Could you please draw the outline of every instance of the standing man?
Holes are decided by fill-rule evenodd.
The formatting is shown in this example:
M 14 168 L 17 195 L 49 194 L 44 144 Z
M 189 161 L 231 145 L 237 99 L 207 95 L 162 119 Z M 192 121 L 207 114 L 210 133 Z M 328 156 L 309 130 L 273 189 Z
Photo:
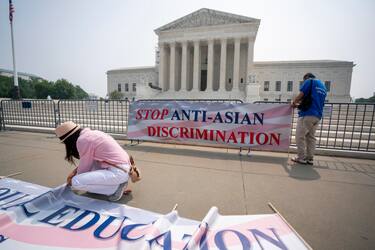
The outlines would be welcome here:
M 313 165 L 313 159 L 315 148 L 316 139 L 315 134 L 317 128 L 320 120 L 322 117 L 324 104 L 327 93 L 324 84 L 311 73 L 306 73 L 303 78 L 304 82 L 300 88 L 300 92 L 291 104 L 293 108 L 297 107 L 299 108 L 297 126 L 296 130 L 296 134 L 297 156 L 291 159 L 296 163 L 307 164 Z M 303 108 L 300 105 L 303 99 L 308 97 L 311 96 L 311 103 Z

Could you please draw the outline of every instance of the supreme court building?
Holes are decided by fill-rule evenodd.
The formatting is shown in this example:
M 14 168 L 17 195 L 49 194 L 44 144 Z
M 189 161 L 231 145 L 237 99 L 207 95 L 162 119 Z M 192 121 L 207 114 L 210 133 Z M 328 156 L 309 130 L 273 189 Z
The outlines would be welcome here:
M 246 102 L 263 101 L 288 101 L 298 94 L 303 75 L 308 72 L 312 72 L 325 83 L 328 93 L 327 102 L 351 102 L 350 91 L 352 72 L 354 66 L 353 62 L 330 60 L 318 60 L 254 62 L 254 44 L 260 23 L 259 19 L 242 16 L 209 9 L 201 9 L 154 30 L 158 37 L 158 47 L 155 66 L 115 69 L 107 71 L 107 88 L 108 94 L 114 91 L 124 92 L 124 96 L 132 100 L 143 99 L 239 99 Z

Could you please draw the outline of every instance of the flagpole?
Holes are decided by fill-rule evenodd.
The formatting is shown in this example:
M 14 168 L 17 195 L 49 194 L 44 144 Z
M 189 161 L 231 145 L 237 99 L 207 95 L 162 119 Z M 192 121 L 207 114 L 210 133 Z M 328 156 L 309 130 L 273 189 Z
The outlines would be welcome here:
M 13 67 L 14 75 L 13 73 L 14 79 L 14 98 L 16 99 L 20 99 L 20 93 L 18 81 L 18 75 L 16 67 L 15 51 L 14 44 L 13 25 L 13 12 L 14 12 L 11 0 L 9 1 L 10 17 L 11 36 L 12 51 L 13 61 Z

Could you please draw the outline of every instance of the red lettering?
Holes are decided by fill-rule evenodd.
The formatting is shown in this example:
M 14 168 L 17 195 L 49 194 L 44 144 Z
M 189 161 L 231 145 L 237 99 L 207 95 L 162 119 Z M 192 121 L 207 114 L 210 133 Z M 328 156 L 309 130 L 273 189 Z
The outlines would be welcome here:
M 238 133 L 240 134 L 241 138 L 241 143 L 244 144 L 245 142 L 245 136 L 249 133 L 247 132 L 239 131 Z
M 147 127 L 148 131 L 148 136 L 155 136 L 156 130 L 154 127 Z
M 249 144 L 252 145 L 254 144 L 254 132 L 250 132 L 249 135 L 250 136 L 249 140 Z
M 176 127 L 171 127 L 169 130 L 169 136 L 173 138 L 178 138 L 178 132 L 177 130 L 177 135 L 173 133 L 173 130 L 177 129 L 178 131 L 178 128 Z
M 169 110 L 167 109 L 163 109 L 162 112 L 160 119 L 160 120 L 164 120 L 164 117 L 168 115 L 169 114 Z
M 147 120 L 149 115 L 149 112 L 152 111 L 148 109 L 146 110 L 142 110 L 146 112 L 144 119 Z
M 142 111 L 143 110 L 139 109 L 136 114 L 136 120 L 142 119 Z
M 232 139 L 233 143 L 237 143 L 237 139 L 234 132 L 231 132 L 231 133 L 226 143 L 229 143 L 230 139 L 231 141 Z
M 269 139 L 268 135 L 264 133 L 258 133 L 256 136 L 256 141 L 258 145 L 263 145 L 267 143 Z M 261 138 L 259 137 L 263 136 L 263 139 L 261 143 Z
M 271 133 L 271 136 L 269 145 L 274 145 L 272 144 L 273 140 L 275 141 L 276 145 L 280 145 L 280 138 L 281 134 L 279 133 Z
M 180 137 L 183 138 L 184 138 L 184 136 L 189 139 L 189 137 L 188 132 L 189 132 L 188 128 L 183 127 L 181 128 L 180 129 Z
M 162 127 L 162 135 L 160 136 L 164 137 L 168 137 L 168 127 Z
M 160 115 L 160 111 L 157 109 L 155 110 L 153 110 L 151 114 L 151 119 L 154 120 L 158 119 Z
M 215 130 L 209 130 L 209 140 L 212 141 L 214 140 L 214 134 Z
M 216 133 L 216 140 L 218 143 L 218 139 L 220 136 L 221 142 L 225 142 L 225 131 L 221 131 L 217 130 Z
M 194 128 L 190 128 L 190 138 L 193 138 L 194 140 Z
M 139 120 L 141 119 L 145 120 L 149 119 L 156 120 L 162 120 L 169 114 L 169 110 L 167 109 L 160 110 L 158 109 L 138 109 L 136 113 L 136 119 Z
M 201 130 L 197 129 L 196 130 L 196 139 L 202 139 L 207 140 L 207 131 L 205 128 L 201 133 Z
M 244 144 L 255 145 L 253 144 L 262 145 L 280 145 L 281 139 L 281 133 L 269 133 L 260 132 L 260 133 L 241 131 L 235 131 L 229 132 L 221 130 L 211 130 L 195 128 L 178 127 L 158 126 L 148 126 L 147 129 L 148 136 L 153 137 L 157 137 L 172 138 L 176 139 L 178 138 L 193 139 L 211 141 L 215 141 L 219 143 L 236 144 L 240 143 Z M 158 117 L 161 117 L 163 111 L 158 110 Z M 151 117 L 156 118 L 156 112 L 153 116 L 151 113 Z M 247 142 L 247 135 L 250 138 Z M 148 113 L 146 110 L 144 112 Z M 139 114 L 142 116 L 142 113 Z

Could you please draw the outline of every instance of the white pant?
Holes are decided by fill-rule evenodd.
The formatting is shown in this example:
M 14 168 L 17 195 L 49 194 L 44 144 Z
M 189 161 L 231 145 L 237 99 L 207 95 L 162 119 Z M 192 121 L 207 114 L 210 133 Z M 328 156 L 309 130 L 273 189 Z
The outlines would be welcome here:
M 312 116 L 305 116 L 303 117 L 299 117 L 297 122 L 296 135 L 296 141 L 298 158 L 300 159 L 313 160 L 315 149 L 316 140 L 315 133 L 317 129 L 320 120 L 318 117 Z
M 115 167 L 110 167 L 106 169 L 99 169 L 77 175 L 72 178 L 72 188 L 89 192 L 94 193 L 106 195 L 112 195 L 116 191 L 120 183 L 128 182 L 129 177 L 128 173 L 130 168 L 128 165 L 122 165 L 122 167 L 128 171 L 126 172 Z

